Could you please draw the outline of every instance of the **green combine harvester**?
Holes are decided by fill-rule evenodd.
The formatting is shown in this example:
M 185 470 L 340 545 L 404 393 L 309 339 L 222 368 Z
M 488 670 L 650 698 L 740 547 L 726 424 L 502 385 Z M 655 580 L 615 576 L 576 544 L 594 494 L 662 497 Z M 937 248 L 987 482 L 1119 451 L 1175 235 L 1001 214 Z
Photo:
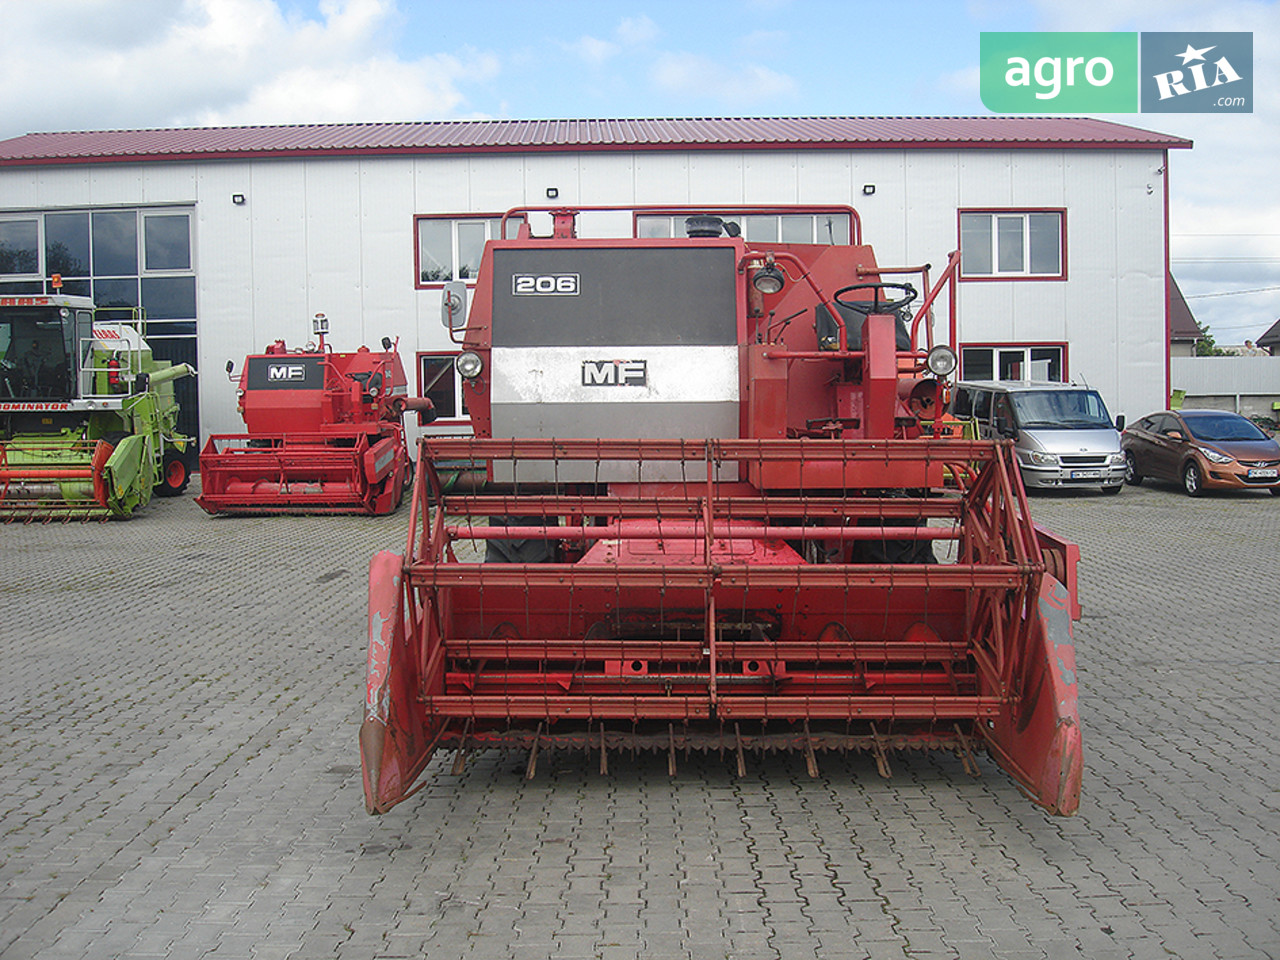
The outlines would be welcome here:
M 176 496 L 186 488 L 197 453 L 196 441 L 177 432 L 178 405 L 174 396 L 173 381 L 196 373 L 190 365 L 155 360 L 145 338 L 142 320 L 104 319 L 89 298 L 57 295 L 0 297 L 0 520 L 24 520 L 128 518 L 153 495 Z

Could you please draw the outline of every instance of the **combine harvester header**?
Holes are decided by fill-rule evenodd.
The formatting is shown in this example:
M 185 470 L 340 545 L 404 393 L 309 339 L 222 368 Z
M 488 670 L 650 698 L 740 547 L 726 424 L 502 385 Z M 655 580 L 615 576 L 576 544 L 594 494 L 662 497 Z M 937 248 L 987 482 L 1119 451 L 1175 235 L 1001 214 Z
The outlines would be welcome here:
M 363 346 L 353 353 L 335 353 L 325 342 L 328 320 L 320 313 L 312 321 L 317 341 L 292 351 L 279 339 L 259 355 L 248 356 L 238 379 L 233 377 L 234 364 L 228 361 L 227 374 L 237 384 L 238 409 L 248 430 L 244 435 L 211 435 L 200 457 L 202 491 L 196 502 L 209 513 L 391 513 L 399 504 L 412 473 L 402 416 L 409 409 L 432 419 L 435 414 L 430 399 L 409 397 L 406 378 L 396 347 L 390 339 L 384 337 L 380 353 Z
M 378 814 L 409 796 L 437 749 L 453 750 L 458 770 L 470 751 L 493 747 L 527 749 L 529 776 L 548 750 L 575 750 L 597 756 L 602 771 L 642 748 L 666 755 L 671 773 L 689 750 L 719 751 L 744 774 L 748 752 L 797 751 L 814 777 L 824 751 L 866 751 L 887 777 L 895 750 L 952 750 L 976 774 L 976 753 L 986 749 L 1034 800 L 1057 815 L 1077 810 L 1082 764 L 1071 629 L 1076 548 L 1033 525 L 1010 441 L 967 440 L 939 419 L 956 354 L 932 338 L 932 307 L 955 282 L 958 253 L 932 283 L 929 267 L 879 267 L 852 210 L 850 244 L 787 244 L 742 239 L 735 223 L 685 210 L 690 236 L 665 239 L 578 239 L 577 211 L 556 209 L 550 237 L 533 236 L 524 210 L 518 238 L 489 242 L 464 327 L 465 291 L 445 288 L 445 323 L 463 338 L 457 365 L 475 438 L 423 438 L 405 554 L 382 552 L 371 560 L 366 710 L 360 737 L 367 808 Z M 479 484 L 445 484 L 444 465 L 469 467 Z

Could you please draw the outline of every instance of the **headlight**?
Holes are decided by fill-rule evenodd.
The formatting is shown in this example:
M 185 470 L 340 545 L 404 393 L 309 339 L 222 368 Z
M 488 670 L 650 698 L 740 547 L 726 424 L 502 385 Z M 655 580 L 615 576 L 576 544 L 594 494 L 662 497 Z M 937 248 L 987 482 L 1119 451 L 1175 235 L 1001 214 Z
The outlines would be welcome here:
M 1199 450 L 1207 459 L 1216 464 L 1227 464 L 1233 462 L 1234 458 L 1209 448 L 1200 447 Z
M 1027 454 L 1028 461 L 1037 465 L 1047 465 L 1054 466 L 1058 465 L 1058 458 L 1055 454 L 1038 451 L 1029 451 Z
M 944 344 L 934 345 L 927 355 L 926 364 L 928 368 L 935 376 L 946 377 L 955 371 L 957 364 L 956 354 L 950 347 Z
M 1124 452 L 1120 452 L 1111 454 L 1109 461 L 1111 465 L 1124 465 L 1126 461 L 1126 456 Z
M 460 376 L 469 380 L 479 376 L 483 368 L 482 358 L 476 353 L 468 351 L 461 354 L 456 358 L 455 366 Z

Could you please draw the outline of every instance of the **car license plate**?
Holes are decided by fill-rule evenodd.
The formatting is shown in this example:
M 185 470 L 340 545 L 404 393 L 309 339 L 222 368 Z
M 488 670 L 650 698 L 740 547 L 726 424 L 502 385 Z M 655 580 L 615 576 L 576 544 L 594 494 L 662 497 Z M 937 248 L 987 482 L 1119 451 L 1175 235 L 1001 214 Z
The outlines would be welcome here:
M 1075 470 L 1071 472 L 1071 479 L 1101 479 L 1101 470 Z
M 1247 475 L 1249 479 L 1275 479 L 1280 478 L 1280 471 L 1276 468 L 1254 468 L 1248 470 Z

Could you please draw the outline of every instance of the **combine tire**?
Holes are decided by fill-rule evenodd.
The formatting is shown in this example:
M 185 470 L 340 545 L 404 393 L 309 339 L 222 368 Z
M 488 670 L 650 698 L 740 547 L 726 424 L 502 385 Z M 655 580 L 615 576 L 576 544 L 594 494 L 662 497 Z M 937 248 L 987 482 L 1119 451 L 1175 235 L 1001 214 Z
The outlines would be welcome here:
M 1182 476 L 1184 489 L 1189 496 L 1194 497 L 1199 497 L 1203 492 L 1201 471 L 1194 461 L 1190 461 L 1184 466 Z
M 189 462 L 184 454 L 174 449 L 165 450 L 162 461 L 160 479 L 155 488 L 156 495 L 162 497 L 174 497 L 182 494 L 188 486 L 191 475 Z
M 1141 485 L 1144 478 L 1142 474 L 1138 472 L 1136 460 L 1132 451 L 1125 451 L 1125 480 L 1128 484 L 1136 486 Z

